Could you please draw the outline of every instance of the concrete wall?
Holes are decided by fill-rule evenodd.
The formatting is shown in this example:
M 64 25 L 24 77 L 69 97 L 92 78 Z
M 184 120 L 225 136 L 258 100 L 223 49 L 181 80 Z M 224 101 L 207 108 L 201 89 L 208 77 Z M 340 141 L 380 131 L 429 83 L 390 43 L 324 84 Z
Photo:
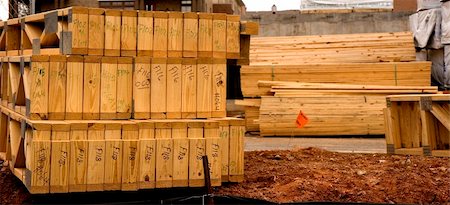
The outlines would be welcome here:
M 271 12 L 247 12 L 242 18 L 246 20 L 255 21 L 260 23 L 260 32 L 259 36 L 286 36 L 309 35 L 341 34 L 354 33 L 367 33 L 388 32 L 409 31 L 409 16 L 414 12 L 388 12 L 366 13 L 343 13 L 339 14 L 335 13 L 323 14 L 302 14 L 298 11 L 281 11 L 274 14 Z

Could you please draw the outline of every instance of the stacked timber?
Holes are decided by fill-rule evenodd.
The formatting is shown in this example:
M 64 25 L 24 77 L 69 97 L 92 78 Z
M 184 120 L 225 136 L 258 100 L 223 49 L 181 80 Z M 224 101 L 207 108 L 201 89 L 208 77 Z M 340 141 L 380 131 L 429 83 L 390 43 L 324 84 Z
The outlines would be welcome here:
M 305 64 L 330 63 L 340 63 L 344 62 L 351 63 L 397 62 L 412 61 L 416 59 L 412 33 L 408 32 L 397 32 L 395 33 L 380 33 L 358 34 L 325 35 L 317 36 L 296 36 L 274 37 L 258 37 L 252 39 L 250 51 L 250 57 L 251 65 L 292 65 Z
M 244 100 L 236 102 L 245 106 L 246 126 L 248 131 L 259 131 L 261 101 L 264 96 L 274 96 L 271 85 L 258 85 L 257 81 L 281 81 L 303 83 L 321 83 L 381 86 L 409 86 L 418 87 L 430 85 L 431 63 L 415 61 L 414 39 L 411 33 L 407 32 L 391 33 L 348 34 L 334 35 L 308 36 L 264 37 L 252 38 L 250 56 L 251 65 L 241 67 L 241 84 Z M 378 123 L 370 132 L 364 127 L 359 133 L 372 133 L 376 134 L 383 133 L 382 124 L 378 115 Z M 343 135 L 357 133 L 352 131 L 334 133 L 330 132 L 326 135 Z M 383 97 L 388 96 L 390 91 L 383 94 L 379 93 L 376 102 L 381 102 Z M 299 111 L 292 111 L 291 115 L 297 115 Z M 309 91 L 302 90 L 302 95 L 306 95 Z M 314 94 L 318 94 L 315 89 L 310 91 Z M 333 92 L 333 96 L 326 100 L 332 99 L 337 92 Z M 399 93 L 403 93 L 404 88 L 400 88 Z M 320 94 L 324 96 L 332 92 L 328 92 Z M 292 132 L 284 135 L 296 135 Z M 289 94 L 284 92 L 285 98 Z M 279 96 L 282 91 L 278 90 Z
M 258 25 L 251 22 L 240 22 L 239 16 L 220 14 L 110 10 L 91 8 L 71 7 L 9 20 L 0 24 L 0 111 L 0 158 L 6 161 L 12 171 L 26 186 L 31 193 L 57 193 L 120 190 L 132 190 L 177 187 L 201 187 L 207 184 L 205 173 L 209 173 L 212 186 L 220 186 L 222 182 L 243 182 L 244 166 L 243 138 L 245 133 L 244 119 L 226 118 L 227 65 L 248 64 L 250 35 L 257 32 Z M 210 160 L 206 170 L 203 161 L 204 155 Z
M 438 93 L 437 87 L 423 86 L 376 86 L 333 84 L 307 83 L 277 82 L 260 82 L 259 85 L 266 87 L 270 85 L 273 96 L 261 96 L 260 112 L 258 122 L 259 123 L 261 136 L 315 136 L 346 135 L 381 135 L 385 134 L 384 125 L 383 109 L 386 108 L 385 99 L 386 95 L 397 94 Z M 304 113 L 309 119 L 309 123 L 298 129 L 295 123 L 300 112 Z
M 259 80 L 266 81 L 283 81 L 313 83 L 338 83 L 349 84 L 372 85 L 401 86 L 422 86 L 430 84 L 431 63 L 427 62 L 390 62 L 385 63 L 353 63 L 319 64 L 276 65 L 242 66 L 241 70 L 242 92 L 245 97 L 258 97 L 266 94 L 268 90 L 260 90 L 256 82 Z
M 386 97 L 387 103 L 387 107 L 385 110 L 386 135 L 387 153 L 392 154 L 417 155 L 450 157 L 450 95 L 446 94 L 437 94 L 435 95 L 394 95 Z

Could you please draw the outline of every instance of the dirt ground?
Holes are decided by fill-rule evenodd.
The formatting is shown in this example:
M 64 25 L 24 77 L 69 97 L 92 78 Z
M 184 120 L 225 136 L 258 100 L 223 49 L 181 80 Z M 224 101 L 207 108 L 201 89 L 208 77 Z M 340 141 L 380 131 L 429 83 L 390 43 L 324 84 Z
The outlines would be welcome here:
M 280 203 L 295 202 L 354 202 L 377 203 L 450 203 L 450 158 L 435 158 L 416 156 L 390 156 L 383 154 L 351 154 L 330 152 L 315 148 L 297 149 L 289 151 L 259 151 L 245 152 L 245 181 L 239 184 L 225 185 L 216 193 L 220 194 L 259 199 Z
M 439 158 L 412 156 L 390 156 L 383 154 L 365 154 L 337 153 L 313 148 L 279 151 L 251 151 L 245 153 L 245 182 L 237 184 L 226 184 L 219 188 L 215 189 L 215 194 L 257 199 L 280 203 L 295 202 L 346 202 L 401 203 L 432 203 L 441 204 L 450 203 L 450 158 Z M 0 204 L 17 204 L 33 201 L 24 187 L 5 167 L 0 173 Z

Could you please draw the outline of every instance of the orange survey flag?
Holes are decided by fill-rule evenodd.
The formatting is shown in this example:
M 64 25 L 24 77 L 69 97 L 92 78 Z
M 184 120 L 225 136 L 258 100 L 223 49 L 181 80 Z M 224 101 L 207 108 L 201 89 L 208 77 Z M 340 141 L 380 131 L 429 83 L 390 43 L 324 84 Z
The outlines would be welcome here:
M 297 117 L 296 122 L 297 127 L 300 128 L 304 127 L 309 121 L 309 120 L 305 114 L 301 111 L 300 111 Z

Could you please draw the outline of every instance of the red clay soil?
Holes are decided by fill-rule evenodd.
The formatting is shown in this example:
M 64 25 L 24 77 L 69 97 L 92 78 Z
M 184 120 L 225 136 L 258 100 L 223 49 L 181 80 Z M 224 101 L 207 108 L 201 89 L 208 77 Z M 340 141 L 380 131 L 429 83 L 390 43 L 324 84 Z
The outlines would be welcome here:
M 450 158 L 423 157 L 417 156 L 392 156 L 381 154 L 347 154 L 330 152 L 314 148 L 287 151 L 254 151 L 245 153 L 245 182 L 237 184 L 226 184 L 215 190 L 215 194 L 252 198 L 281 203 L 292 202 L 355 202 L 378 203 L 430 203 L 441 204 L 450 203 Z M 18 204 L 29 201 L 31 197 L 21 182 L 4 167 L 0 173 L 0 204 Z
M 330 152 L 314 148 L 286 151 L 261 151 L 245 152 L 245 179 L 244 183 L 224 185 L 215 194 L 237 196 L 265 200 L 278 203 L 297 202 L 354 202 L 377 203 L 430 203 L 443 204 L 450 203 L 450 158 L 423 157 L 419 156 L 391 156 L 383 154 L 347 154 Z

